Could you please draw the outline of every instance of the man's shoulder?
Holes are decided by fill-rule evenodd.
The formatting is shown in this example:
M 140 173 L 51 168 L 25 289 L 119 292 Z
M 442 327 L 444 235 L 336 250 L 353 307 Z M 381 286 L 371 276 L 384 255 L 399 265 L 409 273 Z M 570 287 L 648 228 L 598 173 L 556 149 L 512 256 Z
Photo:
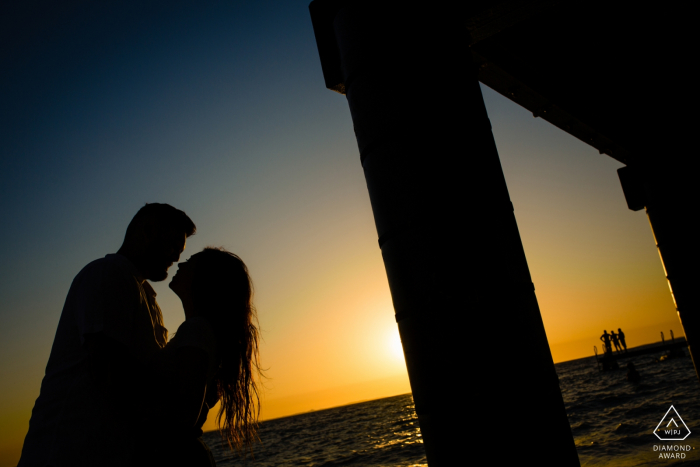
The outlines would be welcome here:
M 137 306 L 145 300 L 138 278 L 131 274 L 128 268 L 121 267 L 120 262 L 108 256 L 91 262 L 84 267 L 75 277 L 70 287 L 66 301 L 66 306 L 70 308 L 75 307 L 82 309 L 86 307 L 90 309 L 97 307 L 102 309 L 102 314 L 107 310 L 115 310 L 119 308 Z
M 89 263 L 81 270 L 79 274 L 99 272 L 100 271 L 110 271 L 126 273 L 130 273 L 130 264 L 127 259 L 120 255 L 116 254 L 109 254 L 104 257 L 94 260 Z
M 87 264 L 75 277 L 74 284 L 79 283 L 114 282 L 134 281 L 135 277 L 132 270 L 133 268 L 126 258 L 115 254 L 111 254 L 101 258 L 97 259 Z

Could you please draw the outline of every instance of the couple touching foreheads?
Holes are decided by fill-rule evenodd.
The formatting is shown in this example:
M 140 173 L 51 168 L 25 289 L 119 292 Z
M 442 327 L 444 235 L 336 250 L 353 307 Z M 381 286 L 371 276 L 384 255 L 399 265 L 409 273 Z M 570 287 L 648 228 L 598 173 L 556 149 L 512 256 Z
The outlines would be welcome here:
M 185 213 L 169 205 L 154 203 L 141 208 L 128 226 L 124 242 L 116 254 L 110 254 L 85 266 L 73 280 L 60 319 L 39 396 L 34 407 L 18 467 L 117 466 L 173 466 L 210 467 L 215 465 L 211 452 L 201 438 L 203 425 L 210 409 L 220 402 L 217 422 L 222 435 L 231 447 L 245 452 L 255 439 L 260 406 L 258 395 L 259 375 L 257 320 L 252 302 L 252 283 L 245 265 L 237 256 L 222 249 L 207 248 L 180 264 L 168 287 L 181 298 L 186 319 L 170 341 L 154 291 L 148 281 L 164 281 L 168 276 L 168 270 L 184 251 L 187 238 L 195 233 L 196 226 Z

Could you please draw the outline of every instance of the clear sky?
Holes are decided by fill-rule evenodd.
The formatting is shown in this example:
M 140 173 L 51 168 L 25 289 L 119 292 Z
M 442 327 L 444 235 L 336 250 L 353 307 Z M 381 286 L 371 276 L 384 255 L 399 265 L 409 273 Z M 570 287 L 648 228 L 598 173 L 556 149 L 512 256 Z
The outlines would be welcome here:
M 209 245 L 222 246 L 240 255 L 251 271 L 264 341 L 260 352 L 269 377 L 262 415 L 268 418 L 410 391 L 373 219 L 345 97 L 325 89 L 306 0 L 279 2 L 172 2 L 130 6 L 128 2 L 101 2 L 61 8 L 23 1 L 20 8 L 1 7 L 0 124 L 0 258 L 0 467 L 15 465 L 45 367 L 65 296 L 72 280 L 85 264 L 118 249 L 131 216 L 146 202 L 167 202 L 187 212 L 198 226 L 198 233 L 190 239 L 181 260 Z M 660 331 L 682 335 L 645 213 L 628 211 L 616 174 L 619 163 L 539 119 L 489 89 L 482 87 L 555 361 L 589 356 L 603 329 L 622 327 L 631 346 L 658 340 Z M 155 285 L 168 329 L 175 331 L 184 318 L 181 305 L 164 281 Z M 494 315 L 494 345 L 498 345 L 497 319 Z

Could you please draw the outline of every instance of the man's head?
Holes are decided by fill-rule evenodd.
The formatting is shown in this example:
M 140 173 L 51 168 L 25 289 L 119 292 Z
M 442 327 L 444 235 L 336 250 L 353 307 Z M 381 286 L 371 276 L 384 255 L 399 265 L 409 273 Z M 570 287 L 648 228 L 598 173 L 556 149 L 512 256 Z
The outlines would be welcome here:
M 185 250 L 186 238 L 196 233 L 196 226 L 185 213 L 167 204 L 149 203 L 140 209 L 129 224 L 123 244 L 118 252 L 128 258 L 139 270 L 144 278 L 154 281 L 161 281 L 168 277 L 168 269 L 173 263 L 178 261 L 180 254 Z

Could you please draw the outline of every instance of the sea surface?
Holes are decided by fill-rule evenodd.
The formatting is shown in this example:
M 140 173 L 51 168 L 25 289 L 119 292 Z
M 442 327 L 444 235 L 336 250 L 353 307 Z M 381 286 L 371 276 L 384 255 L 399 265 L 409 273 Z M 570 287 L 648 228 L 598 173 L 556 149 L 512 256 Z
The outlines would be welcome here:
M 594 357 L 559 363 L 556 368 L 580 460 L 583 466 L 700 466 L 700 404 L 698 398 L 700 387 L 690 357 L 685 357 L 659 361 L 662 352 L 631 358 L 642 377 L 639 383 L 629 383 L 626 378 L 626 360 L 620 360 L 620 370 L 599 372 Z M 245 460 L 223 448 L 218 433 L 210 432 L 203 436 L 215 455 L 218 467 L 247 466 L 271 467 L 276 466 L 428 466 L 411 394 L 392 397 L 267 421 L 261 424 L 260 437 L 263 444 L 256 447 L 254 460 L 248 456 Z M 692 433 L 682 442 L 659 441 L 653 432 L 672 404 Z M 695 447 L 685 453 L 685 460 L 660 458 L 654 446 L 674 444 Z

